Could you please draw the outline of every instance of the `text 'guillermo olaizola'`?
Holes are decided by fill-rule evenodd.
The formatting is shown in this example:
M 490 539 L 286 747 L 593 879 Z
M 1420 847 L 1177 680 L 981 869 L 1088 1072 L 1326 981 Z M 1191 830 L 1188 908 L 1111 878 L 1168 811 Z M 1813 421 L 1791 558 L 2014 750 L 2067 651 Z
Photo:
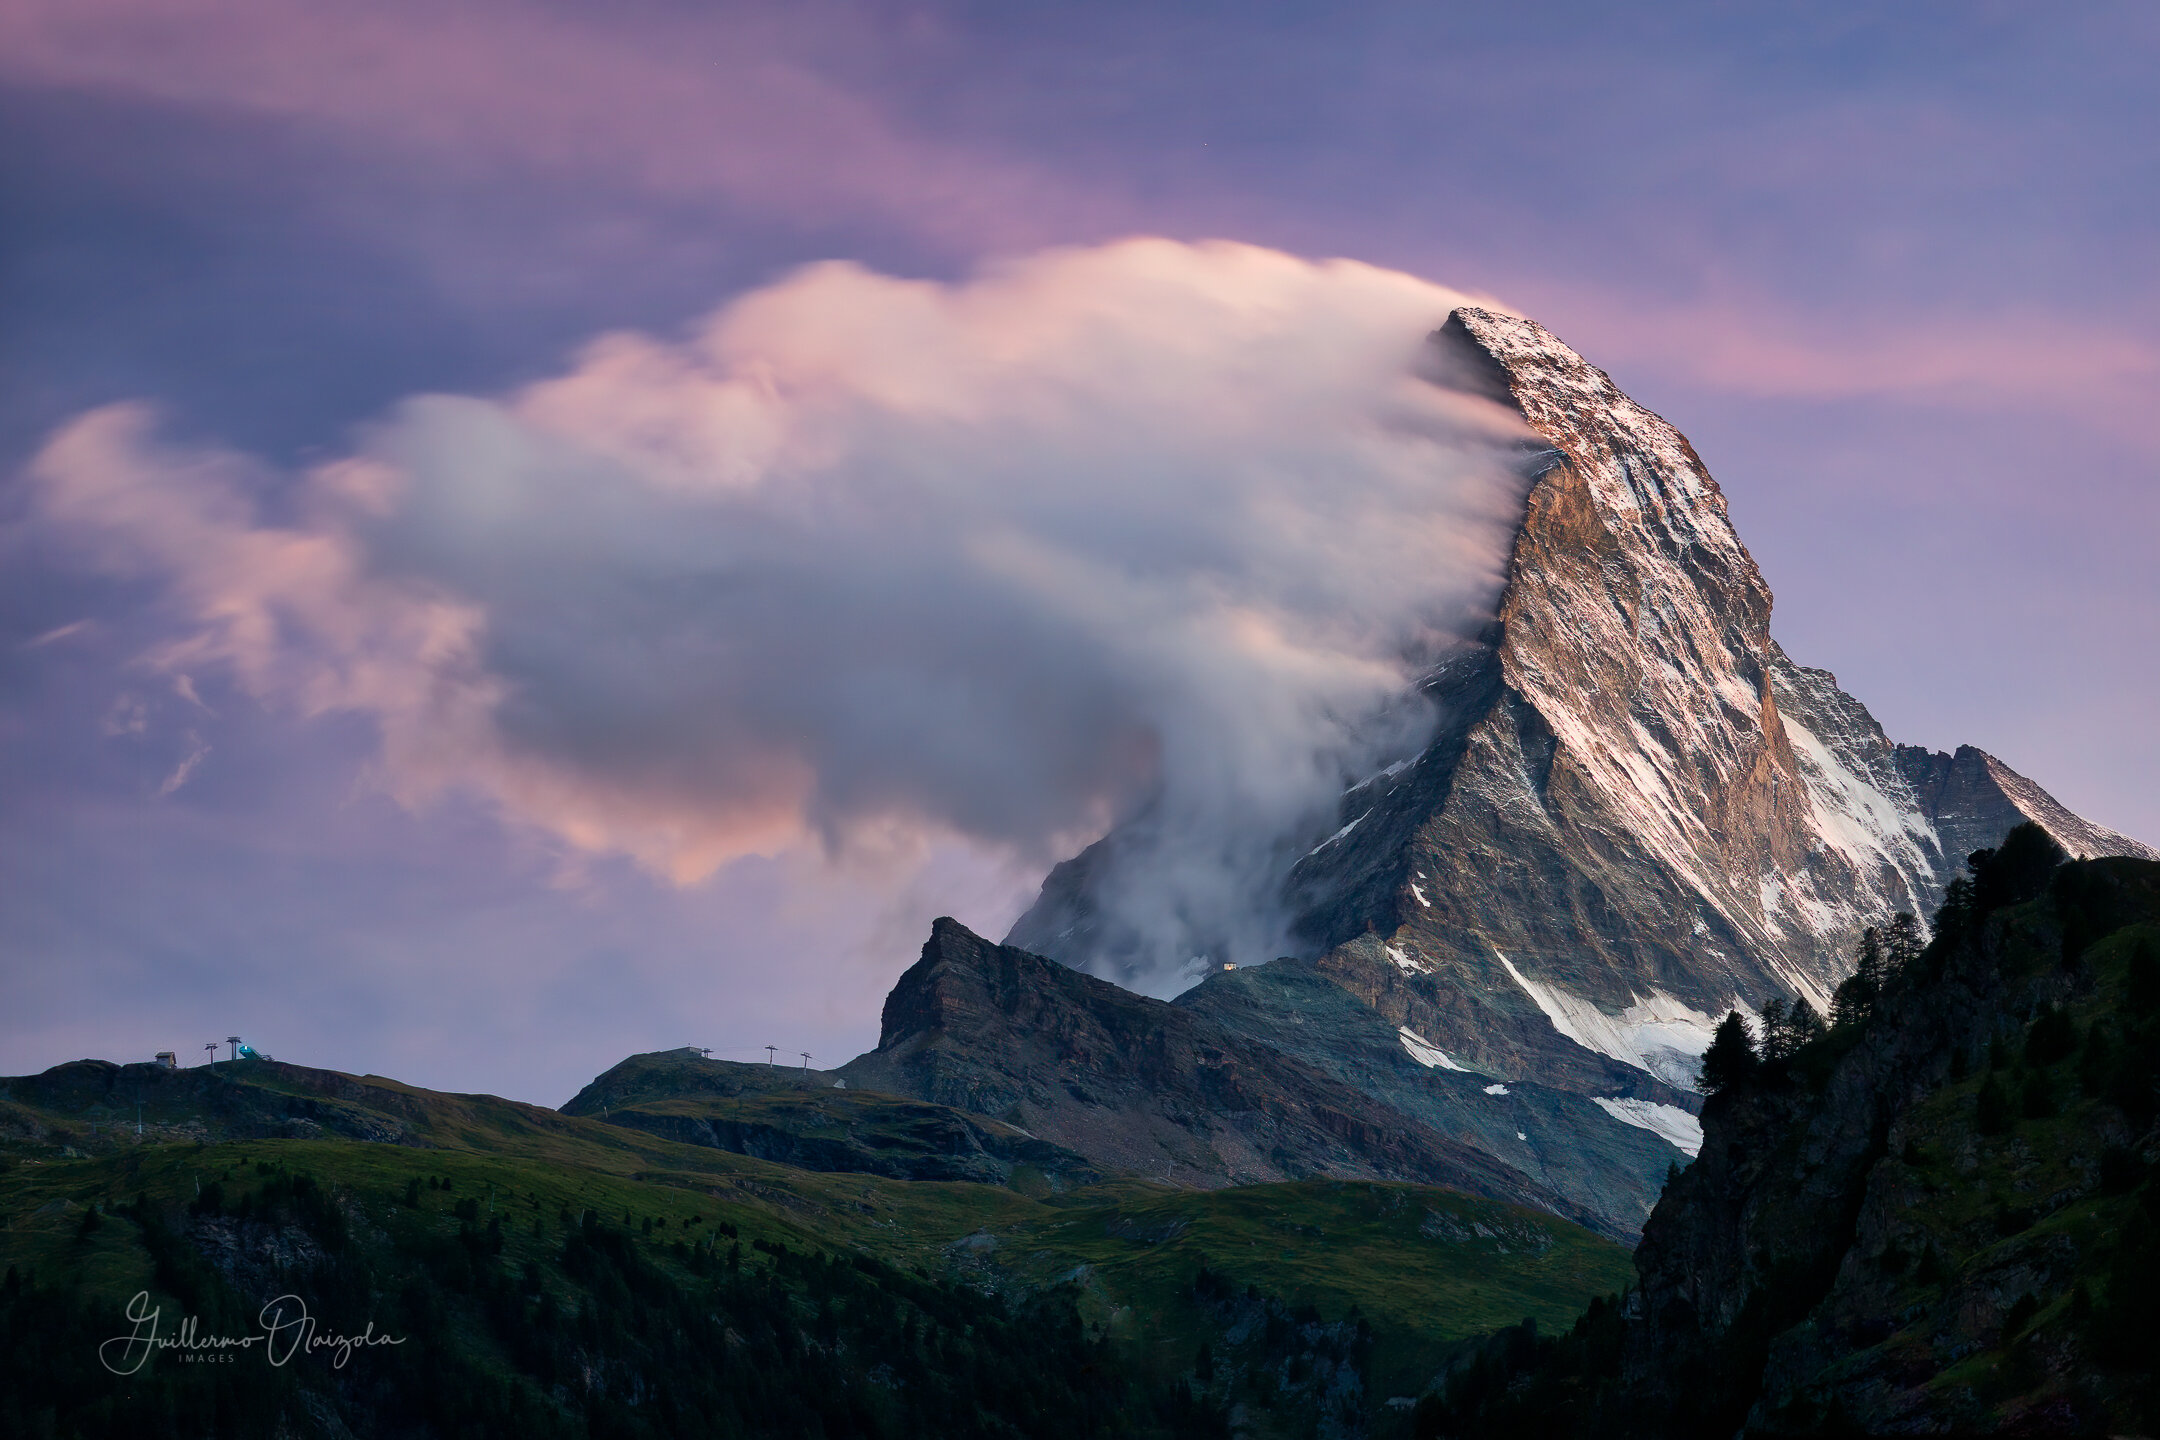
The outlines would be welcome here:
M 147 1290 L 130 1299 L 125 1313 L 132 1326 L 130 1333 L 108 1339 L 99 1346 L 99 1360 L 115 1375 L 135 1375 L 155 1352 L 171 1351 L 189 1363 L 232 1363 L 259 1345 L 270 1366 L 283 1366 L 297 1355 L 312 1356 L 328 1352 L 334 1368 L 344 1368 L 354 1352 L 368 1348 L 402 1345 L 406 1338 L 375 1334 L 372 1320 L 358 1336 L 321 1331 L 299 1296 L 286 1294 L 267 1303 L 257 1317 L 263 1333 L 238 1336 L 201 1334 L 198 1316 L 185 1316 L 172 1335 L 160 1334 L 161 1307 L 151 1306 Z

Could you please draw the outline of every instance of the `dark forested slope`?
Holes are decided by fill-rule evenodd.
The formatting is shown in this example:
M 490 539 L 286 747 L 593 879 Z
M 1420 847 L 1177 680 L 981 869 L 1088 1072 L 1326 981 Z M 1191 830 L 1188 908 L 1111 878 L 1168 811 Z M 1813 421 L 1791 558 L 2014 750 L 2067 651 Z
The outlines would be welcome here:
M 1636 1254 L 1638 1285 L 1618 1306 L 1598 1305 L 1565 1336 L 1541 1340 L 1523 1329 L 1499 1337 L 1419 1414 L 1421 1432 L 1438 1435 L 2030 1434 L 2151 1433 L 2160 1420 L 2153 1365 L 2160 1345 L 2160 1184 L 2152 1177 L 2160 1088 L 2160 864 L 2127 858 L 2069 863 L 2044 833 L 2028 825 L 1972 859 L 1972 879 L 1953 884 L 1926 949 L 1842 992 L 1840 1023 L 1809 1039 L 1781 1026 L 1772 1044 L 1728 1051 L 1706 1110 L 1702 1156 L 1667 1188 Z
M 1243 1435 L 1355 1437 L 1394 1417 L 1388 1398 L 1417 1392 L 1447 1349 L 1525 1313 L 1556 1323 L 1626 1278 L 1625 1251 L 1560 1219 L 1435 1186 L 1324 1179 L 1197 1191 L 1122 1178 L 1083 1185 L 1063 1153 L 984 1117 L 856 1089 L 815 1088 L 808 1072 L 721 1066 L 692 1054 L 636 1056 L 594 1082 L 578 1115 L 247 1057 L 185 1070 L 84 1060 L 0 1083 L 0 1436 L 439 1437 L 1220 1435 L 1234 1414 Z M 287 1295 L 328 1335 L 392 1337 L 398 1344 L 269 1356 L 265 1325 Z M 130 1308 L 157 1312 L 159 1340 L 252 1341 L 247 1349 L 129 1349 Z M 816 1167 L 728 1149 L 744 1135 Z

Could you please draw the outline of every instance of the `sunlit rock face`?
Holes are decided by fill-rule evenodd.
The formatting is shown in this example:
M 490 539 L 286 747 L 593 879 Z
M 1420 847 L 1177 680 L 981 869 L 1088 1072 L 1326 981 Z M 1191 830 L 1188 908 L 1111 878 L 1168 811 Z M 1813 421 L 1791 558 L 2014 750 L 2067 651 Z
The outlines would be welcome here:
M 1531 481 L 1496 617 L 1482 638 L 1453 652 L 1423 683 L 1440 719 L 1424 752 L 1348 789 L 1332 832 L 1308 837 L 1280 892 L 1304 956 L 1285 963 L 1325 978 L 1378 1013 L 1430 1075 L 1560 1091 L 1588 1101 L 1535 1133 L 1506 1126 L 1472 1126 L 1463 1137 L 1558 1186 L 1643 1188 L 1643 1178 L 1585 1174 L 1573 1163 L 1602 1127 L 1634 1126 L 1688 1149 L 1696 1061 L 1720 1015 L 1798 994 L 1824 1010 L 1864 928 L 1903 910 L 1928 915 L 1967 854 L 2031 818 L 2077 855 L 2160 853 L 2074 816 L 2031 782 L 1969 746 L 1950 756 L 1895 744 L 1830 674 L 1794 664 L 1770 635 L 1771 591 L 1729 522 L 1724 497 L 1685 437 L 1532 320 L 1465 306 L 1431 337 L 1431 379 L 1511 405 L 1546 444 L 1524 458 Z M 1120 842 L 1116 832 L 1055 872 L 1007 941 L 1086 968 L 1096 927 L 1089 888 L 1094 862 Z M 1328 1067 L 1286 1010 L 1274 1037 L 1307 1063 Z M 1251 987 L 1208 984 L 1183 1001 L 1206 1013 Z M 1235 1008 L 1243 1032 L 1266 1036 L 1272 1021 L 1248 1003 Z
M 1771 592 L 1729 523 L 1723 496 L 1686 439 L 1533 321 L 1465 307 L 1434 338 L 1451 374 L 1505 393 L 1545 440 L 1490 642 L 1461 654 L 1428 682 L 1447 720 L 1418 763 L 1345 796 L 1346 835 L 1303 859 L 1290 880 L 1301 932 L 1326 972 L 1460 1061 L 1503 1075 L 1585 1079 L 1589 1053 L 1684 1087 L 1717 1015 L 1798 993 L 1823 1008 L 1863 929 L 1903 909 L 1927 914 L 1966 855 L 2026 818 L 2040 821 L 2075 854 L 2154 854 L 2149 848 L 2076 818 L 2034 785 L 1975 749 L 1948 756 L 1891 744 L 1871 716 L 1826 673 L 1793 664 L 1770 635 Z

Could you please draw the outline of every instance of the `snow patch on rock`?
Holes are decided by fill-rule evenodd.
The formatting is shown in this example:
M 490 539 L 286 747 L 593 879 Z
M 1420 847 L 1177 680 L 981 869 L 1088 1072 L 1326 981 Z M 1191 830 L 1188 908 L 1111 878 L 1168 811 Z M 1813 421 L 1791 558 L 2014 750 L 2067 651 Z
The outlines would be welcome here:
M 1639 1068 L 1678 1088 L 1694 1089 L 1701 1056 L 1709 1044 L 1718 1020 L 1663 992 L 1632 996 L 1630 1005 L 1617 1016 L 1605 1013 L 1594 1002 L 1527 978 L 1504 953 L 1495 951 L 1504 967 L 1560 1033 L 1585 1048 Z
M 1903 877 L 1909 894 L 1926 894 L 1932 882 L 1940 847 L 1934 829 L 1903 782 L 1868 774 L 1838 755 L 1833 748 L 1795 717 L 1793 705 L 1780 707 L 1780 719 L 1808 789 L 1811 828 L 1828 845 L 1840 851 L 1865 874 L 1885 865 Z
M 1651 1131 L 1692 1158 L 1699 1154 L 1704 1139 L 1699 1118 L 1676 1106 L 1623 1097 L 1591 1097 L 1594 1103 L 1620 1123 Z
M 1405 953 L 1405 951 L 1395 944 L 1388 944 L 1384 948 L 1387 955 L 1400 971 L 1406 974 L 1431 974 L 1431 967 Z
M 1349 835 L 1371 812 L 1367 811 L 1354 819 L 1307 852 L 1307 856 L 1315 855 Z
M 1348 795 L 1398 775 L 1415 763 L 1416 757 L 1400 760 L 1349 787 L 1343 793 Z
M 1467 1068 L 1456 1063 L 1443 1052 L 1416 1032 L 1406 1027 L 1399 1027 L 1398 1034 L 1405 1051 L 1415 1060 L 1426 1067 L 1468 1073 Z

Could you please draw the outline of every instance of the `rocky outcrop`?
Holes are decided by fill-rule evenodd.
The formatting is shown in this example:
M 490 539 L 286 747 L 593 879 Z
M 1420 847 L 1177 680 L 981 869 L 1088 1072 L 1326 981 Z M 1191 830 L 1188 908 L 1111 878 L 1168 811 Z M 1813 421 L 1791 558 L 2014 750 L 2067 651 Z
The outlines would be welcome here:
M 995 1118 L 1113 1170 L 1206 1188 L 1317 1175 L 1440 1183 L 1561 1214 L 1616 1238 L 1632 1238 L 1676 1150 L 1647 1129 L 1618 1123 L 1583 1097 L 1535 1086 L 1519 1091 L 1417 1058 L 1398 1029 L 1311 966 L 1294 962 L 1218 975 L 1174 1004 L 1141 996 L 1020 949 L 992 944 L 941 918 L 922 954 L 887 997 L 879 1046 L 833 1073 L 853 1087 L 907 1096 Z
M 1348 795 L 1341 816 L 1357 828 L 1303 860 L 1290 879 L 1301 932 L 1346 975 L 1372 969 L 1340 946 L 1372 930 L 1425 969 L 1400 982 L 1367 973 L 1366 989 L 1405 991 L 1403 1014 L 1505 1078 L 1561 1073 L 1568 1041 L 1679 1080 L 1700 1043 L 1723 1010 L 1797 992 L 1824 1008 L 1864 925 L 1932 908 L 1969 850 L 1993 844 L 2019 820 L 2036 819 L 2075 854 L 2152 852 L 2077 818 L 1997 760 L 1969 749 L 1953 759 L 1895 745 L 1828 673 L 1794 665 L 1770 636 L 1771 593 L 1729 523 L 1722 495 L 1686 439 L 1532 321 L 1464 308 L 1435 336 L 1435 345 L 1485 355 L 1533 429 L 1553 444 L 1538 466 L 1489 646 L 1456 657 L 1427 686 L 1450 723 L 1416 764 Z

